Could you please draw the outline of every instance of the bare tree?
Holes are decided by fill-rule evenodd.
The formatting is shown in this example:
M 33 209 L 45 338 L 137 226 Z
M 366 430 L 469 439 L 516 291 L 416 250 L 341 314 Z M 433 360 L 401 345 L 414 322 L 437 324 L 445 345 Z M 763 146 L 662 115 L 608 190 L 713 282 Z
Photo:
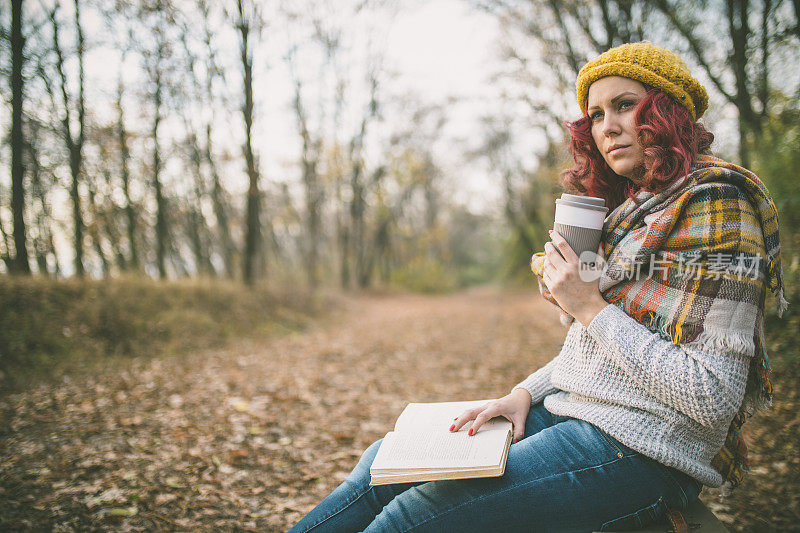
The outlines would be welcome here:
M 684 41 L 686 47 L 711 81 L 715 89 L 739 111 L 739 155 L 743 166 L 750 166 L 750 147 L 759 145 L 770 104 L 769 53 L 775 42 L 770 34 L 776 6 L 772 0 L 753 2 L 749 0 L 725 0 L 724 10 L 713 4 L 691 10 L 684 5 L 666 0 L 649 0 L 650 4 L 661 13 Z M 710 43 L 706 35 L 707 26 L 702 25 L 702 20 L 714 20 L 714 41 L 719 39 L 718 30 L 726 30 L 725 41 L 731 45 L 721 50 Z M 759 21 L 759 31 L 755 32 L 750 25 L 753 18 Z M 733 75 L 733 86 L 725 80 Z
M 119 169 L 122 186 L 122 190 L 125 200 L 125 214 L 127 225 L 128 256 L 126 262 L 127 267 L 132 270 L 139 270 L 141 266 L 137 241 L 137 215 L 131 195 L 130 151 L 128 144 L 128 133 L 125 124 L 123 100 L 124 94 L 124 86 L 121 73 L 118 84 L 116 103 L 117 117 L 117 135 L 119 163 Z
M 159 129 L 165 113 L 163 108 L 167 82 L 166 63 L 171 53 L 166 27 L 169 19 L 173 17 L 171 4 L 162 0 L 157 0 L 151 5 L 142 6 L 140 13 L 142 17 L 149 17 L 153 36 L 153 48 L 144 51 L 145 69 L 149 83 L 152 112 L 150 134 L 153 144 L 151 155 L 151 180 L 156 206 L 155 238 L 156 264 L 160 278 L 164 280 L 167 276 L 167 256 L 169 252 L 169 230 L 167 216 L 167 202 L 161 175 L 163 164 L 159 133 Z
M 56 58 L 56 65 L 63 115 L 61 122 L 61 133 L 68 152 L 71 180 L 70 191 L 73 213 L 73 228 L 74 264 L 75 274 L 80 277 L 85 274 L 84 259 L 84 223 L 81 202 L 80 188 L 83 158 L 83 150 L 86 137 L 85 131 L 84 60 L 84 51 L 85 41 L 80 18 L 80 0 L 74 0 L 74 20 L 76 39 L 76 58 L 78 65 L 77 96 L 70 95 L 65 64 L 65 55 L 59 40 L 59 24 L 57 16 L 59 5 L 58 1 L 49 14 L 52 28 L 53 48 Z M 73 107 L 77 117 L 73 127 Z
M 204 146 L 202 152 L 202 158 L 209 170 L 211 182 L 210 195 L 216 220 L 217 234 L 220 244 L 226 274 L 232 278 L 235 274 L 234 262 L 237 252 L 231 233 L 229 218 L 230 207 L 226 192 L 222 184 L 212 148 L 212 117 L 205 122 L 204 134 Z M 204 0 L 198 0 L 198 6 L 202 15 L 203 27 L 203 42 L 206 52 L 206 63 L 205 67 L 206 77 L 202 92 L 207 106 L 213 109 L 212 102 L 214 97 L 213 90 L 214 81 L 220 77 L 220 70 L 216 58 L 216 50 L 213 43 L 214 32 L 210 25 L 211 13 L 209 4 Z
M 184 147 L 186 152 L 185 156 L 188 164 L 187 175 L 191 177 L 191 198 L 187 199 L 186 228 L 190 242 L 196 270 L 200 274 L 211 275 L 215 273 L 210 257 L 211 253 L 208 236 L 208 223 L 202 209 L 203 202 L 207 195 L 203 169 L 203 163 L 204 157 L 196 127 L 190 115 L 193 106 L 183 104 L 180 110 L 185 130 Z M 181 31 L 181 40 L 183 47 L 183 52 L 186 62 L 185 74 L 189 78 L 183 86 L 183 101 L 202 105 L 202 93 L 196 71 L 198 60 L 190 43 L 189 28 L 185 25 Z
M 251 33 L 259 23 L 259 17 L 255 3 L 244 4 L 246 0 L 237 0 L 237 8 L 235 25 L 239 33 L 240 41 L 240 55 L 243 72 L 243 81 L 244 99 L 242 110 L 245 127 L 245 134 L 244 153 L 249 183 L 247 194 L 245 230 L 246 231 L 243 264 L 243 279 L 245 283 L 250 284 L 254 283 L 256 274 L 254 268 L 258 251 L 257 247 L 260 240 L 259 217 L 261 194 L 259 186 L 259 175 L 252 143 L 252 131 L 254 110 L 253 89 L 253 55 L 250 42 Z
M 368 127 L 373 119 L 378 116 L 379 110 L 378 90 L 379 86 L 378 70 L 377 66 L 368 73 L 370 93 L 369 101 L 364 110 L 358 131 L 351 139 L 349 144 L 350 182 L 351 197 L 350 208 L 350 229 L 349 250 L 354 264 L 356 281 L 359 287 L 367 287 L 370 277 L 370 270 L 367 263 L 366 234 L 366 202 L 367 184 L 376 182 L 386 170 L 380 167 L 373 171 L 372 177 L 368 182 L 364 177 L 364 158 L 363 149 Z
M 229 217 L 230 205 L 227 192 L 223 187 L 214 156 L 212 155 L 211 134 L 211 124 L 207 123 L 206 127 L 204 159 L 208 165 L 212 182 L 210 193 L 218 230 L 218 237 L 221 241 L 222 255 L 226 273 L 231 278 L 235 276 L 234 268 L 237 251 L 231 233 Z
M 323 131 L 324 117 L 320 117 L 320 131 L 317 136 L 316 150 L 317 156 L 314 162 L 314 168 L 324 165 L 328 174 L 327 180 L 333 187 L 332 195 L 335 221 L 335 238 L 339 255 L 339 277 L 341 286 L 346 287 L 350 284 L 351 274 L 351 247 L 349 211 L 344 196 L 345 189 L 349 186 L 346 176 L 349 162 L 345 160 L 344 154 L 345 144 L 342 139 L 345 133 L 342 118 L 349 86 L 348 76 L 353 71 L 342 63 L 343 41 L 346 35 L 341 19 L 329 11 L 320 9 L 311 15 L 311 23 L 313 27 L 313 40 L 322 47 L 324 63 L 321 67 L 320 79 L 324 79 L 324 74 L 327 70 L 331 83 L 333 108 L 330 114 L 329 131 Z M 326 193 L 322 185 L 319 194 L 315 194 L 307 188 L 307 204 L 309 233 L 313 233 L 310 225 L 322 219 L 322 214 L 317 214 L 312 220 L 311 207 L 317 199 L 321 210 Z M 368 5 L 367 1 L 356 5 L 343 19 L 352 20 Z M 327 139 L 328 147 L 319 146 L 322 137 Z M 326 161 L 321 160 L 324 155 Z
M 105 218 L 103 210 L 97 197 L 98 195 L 96 185 L 93 179 L 86 180 L 88 195 L 88 204 L 87 208 L 90 215 L 90 221 L 86 228 L 87 232 L 91 239 L 96 255 L 100 259 L 101 273 L 106 278 L 110 273 L 111 265 L 103 246 L 101 236 L 101 232 L 108 222 Z
M 103 219 L 98 221 L 98 234 L 102 233 L 105 237 L 108 243 L 114 258 L 114 262 L 120 271 L 124 271 L 129 269 L 128 260 L 124 252 L 122 243 L 124 230 L 120 229 L 124 215 L 124 211 L 125 207 L 121 208 L 110 198 L 106 196 L 102 209 L 94 215 L 99 216 Z M 103 185 L 109 192 L 113 187 L 113 174 L 110 168 L 103 168 L 100 172 L 103 177 Z M 109 136 L 113 139 L 113 135 Z
M 442 250 L 434 238 L 436 220 L 440 206 L 438 200 L 434 199 L 437 179 L 441 174 L 433 158 L 426 140 L 430 141 L 433 132 L 423 131 L 419 113 L 414 113 L 413 125 L 421 128 L 405 138 L 408 145 L 399 156 L 388 159 L 388 169 L 374 176 L 378 180 L 373 184 L 377 192 L 373 228 L 367 262 L 367 267 L 363 270 L 366 278 L 363 282 L 370 284 L 375 265 L 377 264 L 383 282 L 390 282 L 392 270 L 407 259 L 396 249 L 398 239 L 397 234 L 404 221 L 413 230 L 400 230 L 413 236 L 418 242 L 423 254 L 436 261 L 441 260 Z M 414 198 L 417 191 L 421 192 L 424 206 L 422 210 L 423 216 L 415 216 L 411 207 L 414 203 Z M 387 194 L 385 185 L 388 177 L 392 177 L 392 185 L 398 189 L 395 194 Z M 396 139 L 395 147 L 401 143 L 400 139 Z
M 556 130 L 560 136 L 564 110 L 573 104 L 574 81 L 581 67 L 591 58 L 616 45 L 644 39 L 658 40 L 661 28 L 652 22 L 652 12 L 643 3 L 630 0 L 570 0 L 566 1 L 548 0 L 474 0 L 478 7 L 498 16 L 510 30 L 509 35 L 523 35 L 523 41 L 515 42 L 509 38 L 504 50 L 507 61 L 516 67 L 513 76 L 517 81 L 521 81 L 527 89 L 520 98 L 529 105 L 535 123 L 549 122 L 552 130 Z M 527 48 L 534 51 L 533 57 L 526 52 Z
M 368 200 L 386 171 L 381 161 L 372 169 L 365 161 L 365 143 L 370 141 L 373 122 L 378 119 L 380 110 L 378 90 L 382 76 L 382 52 L 375 44 L 380 29 L 374 26 L 362 27 L 363 15 L 373 9 L 383 9 L 385 2 L 368 0 L 333 4 L 308 1 L 285 2 L 283 9 L 294 37 L 291 50 L 286 57 L 295 87 L 293 107 L 301 143 L 301 174 L 305 199 L 304 240 L 301 245 L 306 273 L 311 285 L 318 283 L 320 257 L 329 250 L 337 251 L 339 281 L 343 287 L 368 284 L 371 274 L 371 227 L 372 207 Z M 358 90 L 362 75 L 366 86 L 367 101 Z M 326 235 L 324 221 L 331 218 L 332 235 Z M 328 237 L 334 237 L 336 246 L 325 246 Z M 355 117 L 354 127 L 344 117 Z M 307 73 L 313 65 L 311 78 Z
M 293 107 L 302 144 L 301 157 L 302 179 L 305 193 L 306 215 L 306 222 L 305 227 L 306 235 L 304 256 L 308 283 L 313 288 L 317 287 L 319 280 L 318 262 L 319 258 L 321 214 L 323 195 L 318 168 L 322 142 L 319 135 L 314 136 L 310 130 L 309 119 L 303 100 L 303 82 L 296 70 L 296 49 L 292 48 L 287 56 L 287 62 L 293 79 L 294 89 Z
M 13 263 L 13 257 L 10 255 L 11 243 L 12 236 L 8 234 L 1 219 L 0 222 L 0 233 L 2 237 L 2 253 L 0 253 L 0 258 L 6 266 L 9 271 L 13 271 L 14 266 Z
M 207 195 L 202 173 L 202 156 L 197 137 L 190 124 L 188 118 L 184 118 L 187 133 L 185 144 L 189 166 L 187 172 L 191 177 L 191 197 L 186 199 L 186 228 L 190 243 L 196 269 L 199 274 L 211 275 L 215 273 L 210 257 L 210 248 L 208 235 L 208 224 L 202 212 L 202 202 Z
M 13 230 L 15 249 L 14 259 L 11 263 L 14 272 L 30 274 L 30 267 L 27 246 L 27 236 L 25 224 L 25 197 L 24 178 L 25 172 L 23 160 L 24 141 L 22 125 L 24 82 L 22 74 L 25 41 L 22 32 L 22 0 L 12 0 L 12 17 L 10 37 L 12 56 L 11 89 L 12 110 L 11 141 L 12 162 L 11 166 L 12 188 L 12 198 L 11 205 L 13 216 Z
M 32 118 L 26 122 L 28 133 L 26 140 L 27 167 L 30 175 L 31 206 L 35 212 L 31 218 L 35 221 L 36 234 L 33 239 L 33 250 L 39 273 L 45 275 L 51 272 L 50 259 L 52 259 L 52 273 L 56 276 L 60 275 L 61 269 L 55 248 L 52 225 L 54 220 L 51 207 L 47 197 L 49 192 L 56 180 L 51 170 L 42 166 L 39 157 L 39 143 L 41 131 L 47 126 Z

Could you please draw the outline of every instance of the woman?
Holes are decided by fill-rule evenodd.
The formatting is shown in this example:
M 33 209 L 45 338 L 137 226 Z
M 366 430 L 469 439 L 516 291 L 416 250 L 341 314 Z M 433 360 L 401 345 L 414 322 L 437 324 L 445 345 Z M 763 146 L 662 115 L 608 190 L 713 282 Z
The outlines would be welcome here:
M 784 306 L 776 209 L 764 185 L 749 171 L 705 154 L 714 137 L 697 122 L 707 107 L 707 94 L 675 54 L 648 43 L 630 43 L 608 51 L 586 65 L 579 73 L 576 92 L 584 117 L 569 125 L 574 166 L 562 176 L 569 191 L 603 197 L 613 210 L 605 220 L 603 236 L 603 270 L 599 280 L 584 281 L 579 274 L 577 256 L 561 236 L 550 231 L 552 240 L 531 262 L 544 296 L 573 321 L 559 354 L 504 397 L 458 416 L 450 431 L 457 431 L 472 420 L 471 435 L 493 416 L 505 416 L 514 424 L 514 438 L 503 477 L 369 487 L 369 468 L 380 441 L 368 448 L 347 480 L 295 526 L 292 531 L 586 531 L 639 528 L 662 517 L 668 508 L 684 509 L 707 486 L 740 482 L 747 452 L 739 431 L 746 413 L 769 402 L 770 388 L 762 335 L 762 317 L 767 287 L 778 293 L 781 310 Z

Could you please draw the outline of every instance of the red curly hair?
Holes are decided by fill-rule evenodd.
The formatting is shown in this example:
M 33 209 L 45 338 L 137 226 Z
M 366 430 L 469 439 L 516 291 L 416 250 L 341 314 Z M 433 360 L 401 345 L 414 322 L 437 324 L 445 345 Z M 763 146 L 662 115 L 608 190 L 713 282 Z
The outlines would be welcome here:
M 604 198 L 609 209 L 613 210 L 629 197 L 633 198 L 638 190 L 646 190 L 656 194 L 664 190 L 677 179 L 688 173 L 698 154 L 707 153 L 715 137 L 702 124 L 693 121 L 687 109 L 661 90 L 645 86 L 647 90 L 645 97 L 638 103 L 634 117 L 638 141 L 644 152 L 644 175 L 637 183 L 615 173 L 609 166 L 596 146 L 591 131 L 591 120 L 585 113 L 582 118 L 565 124 L 570 134 L 569 148 L 575 164 L 561 174 L 562 185 L 569 191 Z

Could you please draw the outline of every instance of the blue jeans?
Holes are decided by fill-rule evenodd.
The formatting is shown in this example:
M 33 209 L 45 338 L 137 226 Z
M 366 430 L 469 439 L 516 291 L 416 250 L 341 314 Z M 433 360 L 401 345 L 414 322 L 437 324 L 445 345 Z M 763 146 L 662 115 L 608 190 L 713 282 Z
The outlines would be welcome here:
M 296 525 L 289 532 L 378 532 L 401 531 L 430 532 L 541 531 L 545 532 L 602 530 L 608 531 L 640 528 L 662 518 L 667 507 L 683 510 L 698 497 L 702 487 L 700 483 L 682 472 L 665 466 L 632 450 L 586 421 L 552 415 L 540 403 L 531 408 L 526 421 L 525 437 L 510 447 L 505 473 L 502 477 L 369 486 L 369 469 L 381 441 L 375 442 L 368 448 L 346 480 Z

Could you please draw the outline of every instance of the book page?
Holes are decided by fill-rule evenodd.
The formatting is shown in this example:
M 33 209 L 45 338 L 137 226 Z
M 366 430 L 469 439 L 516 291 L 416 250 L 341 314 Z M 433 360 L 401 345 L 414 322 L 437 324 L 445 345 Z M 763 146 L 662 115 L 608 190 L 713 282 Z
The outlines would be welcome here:
M 474 468 L 498 466 L 503 462 L 508 434 L 508 427 L 504 430 L 485 431 L 481 429 L 475 436 L 469 436 L 465 431 L 453 432 L 446 431 L 441 432 L 427 431 L 390 432 L 385 437 L 372 464 L 371 472 L 378 473 L 386 469 L 408 469 L 413 470 L 459 468 L 467 467 Z
M 396 421 L 395 430 L 400 431 L 420 430 L 424 428 L 449 430 L 454 418 L 460 415 L 468 409 L 484 405 L 493 400 L 478 400 L 472 401 L 429 403 L 409 403 Z M 512 424 L 506 419 L 498 417 L 489 421 L 482 426 L 479 431 L 506 428 Z M 459 431 L 468 431 L 471 425 L 470 421 Z

